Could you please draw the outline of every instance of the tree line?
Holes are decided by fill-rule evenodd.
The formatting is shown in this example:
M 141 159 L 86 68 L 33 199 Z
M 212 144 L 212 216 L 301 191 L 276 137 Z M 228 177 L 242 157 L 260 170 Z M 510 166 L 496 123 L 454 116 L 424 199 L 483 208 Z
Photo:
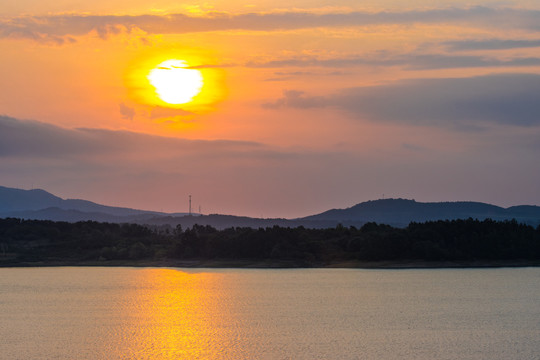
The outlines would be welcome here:
M 236 227 L 218 231 L 210 226 L 194 225 L 189 228 L 162 229 L 133 224 L 102 223 L 91 221 L 73 223 L 7 218 L 0 220 L 0 264 L 5 265 L 38 262 L 81 262 L 117 260 L 215 260 L 285 260 L 294 262 L 299 266 L 319 266 L 345 261 L 458 261 L 501 260 L 540 260 L 540 228 L 512 221 L 475 220 L 471 219 L 461 220 L 431 221 L 423 223 L 410 223 L 405 229 L 369 222 L 358 228 L 339 225 L 333 228 L 315 229 L 300 227 L 290 228 L 277 226 L 262 228 Z

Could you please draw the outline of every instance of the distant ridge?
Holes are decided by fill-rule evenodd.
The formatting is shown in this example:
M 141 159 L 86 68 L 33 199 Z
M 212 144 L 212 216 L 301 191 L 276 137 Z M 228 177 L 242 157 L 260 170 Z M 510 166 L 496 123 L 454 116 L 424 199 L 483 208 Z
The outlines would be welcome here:
M 0 186 L 0 217 L 12 217 L 26 219 L 46 220 L 76 222 L 89 220 L 102 222 L 133 223 L 152 225 L 160 227 L 173 227 L 180 225 L 185 228 L 195 224 L 212 226 L 218 229 L 230 227 L 250 227 L 254 228 L 275 226 L 290 227 L 326 228 L 338 225 L 359 227 L 368 222 L 375 222 L 404 228 L 411 222 L 421 222 L 443 220 L 465 219 L 470 218 L 482 220 L 489 218 L 499 221 L 515 219 L 519 222 L 535 226 L 540 226 L 540 206 L 522 205 L 506 208 L 479 202 L 446 202 L 426 203 L 405 199 L 382 199 L 363 202 L 346 209 L 333 209 L 318 214 L 296 219 L 264 219 L 227 215 L 189 215 L 185 213 L 167 213 L 101 205 L 90 201 L 70 199 L 65 200 L 41 189 L 24 190 Z
M 26 190 L 11 188 L 0 186 L 0 213 L 4 212 L 28 210 L 37 210 L 49 207 L 57 206 L 61 204 L 63 200 L 60 198 L 40 189 Z
M 499 220 L 518 218 L 527 221 L 540 221 L 540 206 L 518 206 L 507 209 L 493 205 L 479 202 L 448 202 L 424 203 L 400 198 L 398 199 L 383 199 L 364 202 L 346 209 L 334 209 L 315 215 L 302 218 L 306 220 L 331 220 L 346 223 L 359 221 L 370 222 L 380 222 L 392 225 L 402 226 L 412 222 L 422 222 L 436 220 L 445 220 L 475 218 L 482 220 L 488 218 Z
M 72 221 L 89 220 L 117 222 L 112 220 L 104 220 L 108 218 L 119 220 L 122 218 L 137 217 L 144 216 L 149 217 L 171 215 L 163 212 L 148 211 L 126 208 L 101 205 L 90 201 L 77 199 L 63 199 L 41 189 L 25 190 L 0 186 L 0 217 L 18 217 L 31 219 Z

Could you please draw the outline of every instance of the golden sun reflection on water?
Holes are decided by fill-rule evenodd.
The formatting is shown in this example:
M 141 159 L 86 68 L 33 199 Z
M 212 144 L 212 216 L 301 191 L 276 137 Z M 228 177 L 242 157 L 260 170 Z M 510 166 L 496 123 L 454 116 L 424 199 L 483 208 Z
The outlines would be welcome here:
M 80 360 L 141 359 L 299 359 L 407 359 L 424 360 L 436 358 L 509 360 L 537 358 L 539 344 L 538 327 L 539 269 L 373 270 L 318 269 L 272 270 L 111 268 L 0 268 L 0 359 L 75 359 Z
M 221 358 L 223 335 L 220 330 L 228 317 L 227 309 L 222 301 L 220 286 L 223 276 L 219 274 L 201 273 L 191 274 L 175 270 L 161 269 L 147 270 L 138 272 L 137 286 L 134 292 L 126 298 L 132 299 L 123 308 L 122 318 L 129 319 L 129 323 L 122 326 L 122 336 L 126 342 L 117 349 L 117 358 L 191 359 L 216 359 Z

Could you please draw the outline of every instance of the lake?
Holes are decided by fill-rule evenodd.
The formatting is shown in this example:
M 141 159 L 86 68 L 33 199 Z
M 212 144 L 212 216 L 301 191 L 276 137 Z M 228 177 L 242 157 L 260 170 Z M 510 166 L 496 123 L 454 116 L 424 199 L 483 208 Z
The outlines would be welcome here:
M 479 359 L 540 359 L 540 268 L 381 270 L 342 269 L 201 269 L 56 267 L 52 268 L 0 268 L 0 359 Z

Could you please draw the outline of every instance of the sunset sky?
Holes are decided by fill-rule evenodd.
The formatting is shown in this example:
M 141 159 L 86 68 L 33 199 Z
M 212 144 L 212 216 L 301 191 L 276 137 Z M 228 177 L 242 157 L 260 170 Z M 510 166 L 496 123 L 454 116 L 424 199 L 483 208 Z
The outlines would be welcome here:
M 0 2 L 0 185 L 25 189 L 41 188 L 64 198 L 81 198 L 108 205 L 172 212 L 188 211 L 188 195 L 192 195 L 195 211 L 264 217 L 300 217 L 383 197 L 406 198 L 421 201 L 482 201 L 505 207 L 522 204 L 540 205 L 540 2 L 536 0 L 481 1 L 319 0 L 207 1 L 147 0 L 85 1 L 4 0 Z M 175 105 L 162 100 L 149 80 L 150 72 L 166 78 L 178 68 L 203 80 L 191 101 Z

